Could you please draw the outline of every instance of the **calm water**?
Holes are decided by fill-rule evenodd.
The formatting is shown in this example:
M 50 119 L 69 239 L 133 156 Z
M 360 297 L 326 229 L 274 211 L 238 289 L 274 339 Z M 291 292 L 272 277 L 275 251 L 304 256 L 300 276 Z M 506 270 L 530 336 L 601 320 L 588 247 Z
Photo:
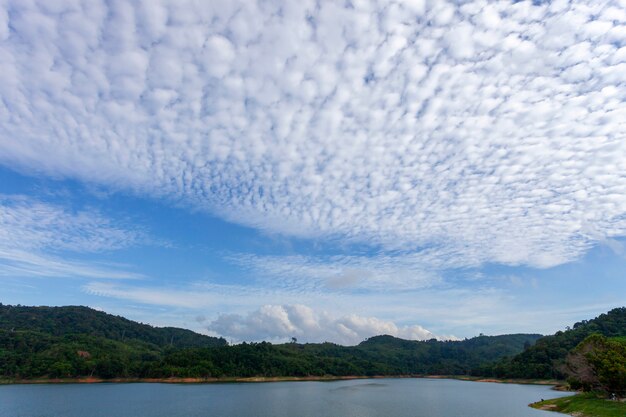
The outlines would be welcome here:
M 0 386 L 0 417 L 251 417 L 527 417 L 554 416 L 557 414 L 531 409 L 526 405 L 537 400 L 569 395 L 541 386 L 483 383 L 448 380 L 414 379 L 379 379 L 325 382 L 282 382 L 278 383 L 179 385 L 169 384 L 116 384 L 26 385 Z

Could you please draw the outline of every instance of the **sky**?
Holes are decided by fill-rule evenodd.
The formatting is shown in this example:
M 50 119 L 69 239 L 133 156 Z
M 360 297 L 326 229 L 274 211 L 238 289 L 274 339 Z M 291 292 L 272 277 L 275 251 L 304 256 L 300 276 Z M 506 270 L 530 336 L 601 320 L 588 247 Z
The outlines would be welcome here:
M 626 1 L 476 1 L 410 0 L 402 1 L 148 0 L 142 1 L 0 0 L 0 303 L 38 305 L 85 305 L 154 325 L 179 326 L 234 341 L 329 341 L 350 346 L 379 333 L 410 339 L 450 339 L 520 332 L 549 334 L 626 303 Z

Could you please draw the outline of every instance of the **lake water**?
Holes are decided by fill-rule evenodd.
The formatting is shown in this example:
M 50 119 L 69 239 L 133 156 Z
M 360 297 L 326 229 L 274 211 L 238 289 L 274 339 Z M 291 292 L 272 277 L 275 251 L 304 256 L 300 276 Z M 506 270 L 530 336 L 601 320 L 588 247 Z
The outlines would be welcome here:
M 527 404 L 541 400 L 570 394 L 554 391 L 545 386 L 484 383 L 436 379 L 375 379 L 325 382 L 295 382 L 216 384 L 114 384 L 16 385 L 0 386 L 0 417 L 410 417 L 534 417 L 547 416 L 556 417 L 555 413 L 530 409 Z

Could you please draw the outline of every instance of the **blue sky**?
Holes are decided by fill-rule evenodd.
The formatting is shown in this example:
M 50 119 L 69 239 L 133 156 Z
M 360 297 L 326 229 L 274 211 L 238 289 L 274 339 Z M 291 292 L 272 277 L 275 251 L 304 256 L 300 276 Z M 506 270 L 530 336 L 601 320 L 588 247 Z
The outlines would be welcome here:
M 43 305 L 83 304 L 152 324 L 180 326 L 233 340 L 327 340 L 350 345 L 382 332 L 410 339 L 468 337 L 481 333 L 534 332 L 549 333 L 626 303 L 626 104 L 626 6 L 618 2 L 488 2 L 400 1 L 311 2 L 75 1 L 4 1 L 0 5 L 0 302 Z

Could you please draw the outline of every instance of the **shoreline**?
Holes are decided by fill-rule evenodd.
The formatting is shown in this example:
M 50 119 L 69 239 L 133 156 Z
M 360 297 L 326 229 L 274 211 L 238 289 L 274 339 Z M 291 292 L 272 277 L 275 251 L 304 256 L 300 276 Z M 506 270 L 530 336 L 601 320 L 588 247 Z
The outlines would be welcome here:
M 605 394 L 591 392 L 583 393 L 579 392 L 574 395 L 539 401 L 529 404 L 529 407 L 541 410 L 570 415 L 577 417 L 614 417 L 626 415 L 626 399 L 613 400 L 609 400 Z
M 93 377 L 63 378 L 6 379 L 0 379 L 0 385 L 58 384 L 83 384 L 106 383 L 155 383 L 178 384 L 202 384 L 225 383 L 258 383 L 281 382 L 326 381 L 334 381 L 364 379 L 393 379 L 404 378 L 427 379 L 451 379 L 474 382 L 537 385 L 553 385 L 555 390 L 565 390 L 564 381 L 552 380 L 508 379 L 504 379 L 448 375 L 388 375 L 366 376 L 352 375 L 348 376 L 337 376 L 273 377 L 216 377 L 202 378 L 190 377 L 152 378 L 114 378 L 106 379 Z

